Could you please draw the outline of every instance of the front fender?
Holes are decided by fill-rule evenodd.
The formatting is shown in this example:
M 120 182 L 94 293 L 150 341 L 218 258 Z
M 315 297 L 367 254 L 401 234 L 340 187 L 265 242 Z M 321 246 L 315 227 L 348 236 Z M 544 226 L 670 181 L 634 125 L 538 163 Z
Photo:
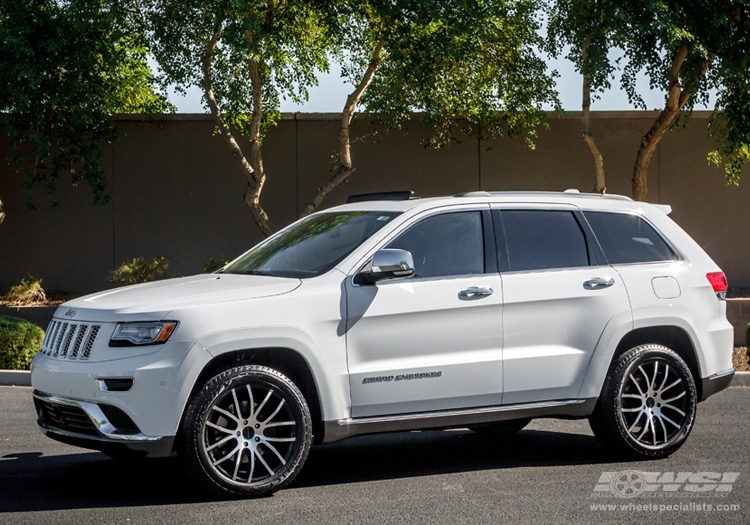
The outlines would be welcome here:
M 300 355 L 308 365 L 312 373 L 319 398 L 322 420 L 331 420 L 349 417 L 350 398 L 345 355 L 345 351 L 325 353 L 308 334 L 297 328 L 286 326 L 263 326 L 265 327 L 242 328 L 213 333 L 200 338 L 199 342 L 214 358 L 229 353 L 240 351 L 250 351 L 254 349 L 284 348 L 293 351 Z M 340 341 L 341 347 L 344 350 L 344 342 Z

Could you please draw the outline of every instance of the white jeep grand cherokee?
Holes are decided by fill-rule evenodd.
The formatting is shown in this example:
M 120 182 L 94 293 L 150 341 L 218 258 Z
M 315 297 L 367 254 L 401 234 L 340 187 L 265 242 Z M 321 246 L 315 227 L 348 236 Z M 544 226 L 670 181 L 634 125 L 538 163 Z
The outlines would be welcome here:
M 732 328 L 725 316 L 726 277 L 700 247 L 667 216 L 669 208 L 609 195 L 473 192 L 445 198 L 414 199 L 407 193 L 363 196 L 298 221 L 214 273 L 114 289 L 70 301 L 57 310 L 40 352 L 32 361 L 33 394 L 40 426 L 49 437 L 116 456 L 166 456 L 176 451 L 196 481 L 216 493 L 240 496 L 266 495 L 287 485 L 302 468 L 312 443 L 326 443 L 365 433 L 458 427 L 499 434 L 518 431 L 534 417 L 589 418 L 594 434 L 606 449 L 642 457 L 663 457 L 679 449 L 691 431 L 698 402 L 727 387 L 732 380 Z

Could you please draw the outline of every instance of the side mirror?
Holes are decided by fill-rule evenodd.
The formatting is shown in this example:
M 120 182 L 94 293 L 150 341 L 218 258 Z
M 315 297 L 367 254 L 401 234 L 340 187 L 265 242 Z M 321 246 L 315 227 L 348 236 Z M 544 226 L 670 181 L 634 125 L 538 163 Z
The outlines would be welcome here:
M 374 255 L 371 264 L 365 269 L 360 272 L 359 277 L 364 283 L 373 284 L 382 280 L 392 279 L 412 276 L 414 273 L 414 264 L 412 255 L 409 251 L 398 249 L 380 249 Z

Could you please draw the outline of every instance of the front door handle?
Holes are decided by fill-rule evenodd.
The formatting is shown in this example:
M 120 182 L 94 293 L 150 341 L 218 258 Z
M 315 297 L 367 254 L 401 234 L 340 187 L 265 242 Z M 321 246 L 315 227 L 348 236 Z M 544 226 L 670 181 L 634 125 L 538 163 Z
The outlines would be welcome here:
M 583 287 L 588 290 L 597 290 L 610 287 L 610 286 L 614 285 L 615 281 L 613 277 L 598 277 L 586 281 L 583 283 Z
M 459 293 L 459 297 L 467 299 L 489 296 L 493 293 L 493 289 L 488 287 L 470 287 L 470 288 L 463 290 Z

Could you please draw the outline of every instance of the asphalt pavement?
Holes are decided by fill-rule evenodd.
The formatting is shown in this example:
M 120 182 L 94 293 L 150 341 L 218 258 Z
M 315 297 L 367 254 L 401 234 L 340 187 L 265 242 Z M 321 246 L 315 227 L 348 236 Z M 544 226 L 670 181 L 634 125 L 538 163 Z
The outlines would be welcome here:
M 733 387 L 700 404 L 693 432 L 683 447 L 669 458 L 655 461 L 620 462 L 606 455 L 598 446 L 585 421 L 536 420 L 514 438 L 501 439 L 475 434 L 467 430 L 412 432 L 360 437 L 314 448 L 301 474 L 289 487 L 272 496 L 256 500 L 224 501 L 207 498 L 189 484 L 177 458 L 119 462 L 98 453 L 67 446 L 44 437 L 36 426 L 30 387 L 0 387 L 0 523 L 98 523 L 232 523 L 310 523 L 333 524 L 356 523 L 448 523 L 452 524 L 517 523 L 750 523 L 750 387 Z

